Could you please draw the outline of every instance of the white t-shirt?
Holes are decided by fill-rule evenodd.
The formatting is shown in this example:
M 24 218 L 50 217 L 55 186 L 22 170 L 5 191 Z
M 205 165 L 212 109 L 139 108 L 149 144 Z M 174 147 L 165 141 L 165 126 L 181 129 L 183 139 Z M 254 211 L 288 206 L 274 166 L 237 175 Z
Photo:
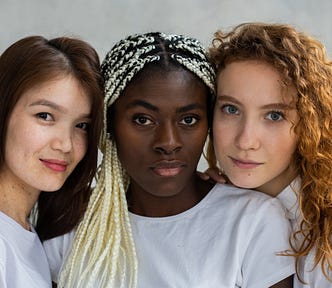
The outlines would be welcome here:
M 308 255 L 300 260 L 299 272 L 302 279 L 308 284 L 302 284 L 296 276 L 294 278 L 294 288 L 332 288 L 332 283 L 327 280 L 323 273 L 321 269 L 321 265 L 316 266 L 313 271 L 315 256 L 315 251 L 311 250 Z M 286 216 L 290 221 L 293 227 L 294 232 L 295 230 L 296 232 L 301 218 L 297 198 L 297 194 L 300 188 L 301 182 L 300 178 L 296 178 L 293 182 L 280 193 L 277 197 L 279 199 L 286 210 Z M 332 274 L 330 270 L 330 277 L 332 277 Z
M 43 247 L 37 235 L 34 230 L 31 232 L 26 230 L 14 220 L 0 211 L 0 288 L 22 288 L 22 287 L 37 288 L 52 287 L 49 267 Z
M 290 231 L 289 221 L 285 218 L 284 211 L 278 200 L 257 192 L 240 189 L 231 186 L 217 184 L 202 201 L 192 208 L 182 213 L 173 216 L 156 218 L 146 217 L 130 214 L 132 228 L 138 259 L 138 288 L 154 288 L 159 287 L 168 288 L 227 288 L 238 287 L 265 288 L 269 287 L 294 273 L 294 258 L 286 256 L 279 256 L 275 254 L 289 249 L 288 239 Z M 51 269 L 53 279 L 56 279 L 70 248 L 74 232 L 46 241 L 44 245 Z

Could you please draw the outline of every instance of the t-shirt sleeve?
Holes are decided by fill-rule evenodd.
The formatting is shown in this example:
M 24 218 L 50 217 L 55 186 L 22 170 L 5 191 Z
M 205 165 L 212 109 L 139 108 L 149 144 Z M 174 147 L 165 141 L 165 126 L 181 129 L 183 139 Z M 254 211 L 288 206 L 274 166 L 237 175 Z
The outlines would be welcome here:
M 267 288 L 294 274 L 295 270 L 294 258 L 290 256 L 277 255 L 290 249 L 289 238 L 291 231 L 291 227 L 290 223 L 285 216 L 285 213 L 279 201 L 276 199 L 271 198 L 264 206 L 256 216 L 256 221 L 253 223 L 250 243 L 247 248 L 242 267 L 242 283 L 241 287 L 254 288 Z
M 64 264 L 67 258 L 71 248 L 75 233 L 73 230 L 72 232 L 44 241 L 43 244 L 47 258 L 50 268 L 52 281 L 56 283 L 58 282 L 58 278 Z

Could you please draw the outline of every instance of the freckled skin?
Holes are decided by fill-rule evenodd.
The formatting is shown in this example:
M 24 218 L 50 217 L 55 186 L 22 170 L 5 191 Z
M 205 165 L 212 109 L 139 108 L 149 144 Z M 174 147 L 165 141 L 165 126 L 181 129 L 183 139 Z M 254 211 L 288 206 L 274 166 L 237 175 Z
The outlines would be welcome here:
M 90 100 L 80 87 L 78 82 L 71 76 L 54 81 L 48 82 L 26 91 L 21 97 L 13 110 L 9 120 L 6 138 L 5 164 L 1 169 L 2 185 L 18 186 L 32 193 L 38 193 L 42 191 L 55 191 L 59 189 L 85 154 L 87 149 L 87 132 L 79 125 L 88 121 L 84 115 L 89 115 L 91 108 Z
M 296 149 L 297 143 L 297 137 L 292 127 L 298 120 L 297 111 L 289 105 L 295 94 L 293 87 L 286 88 L 282 86 L 282 80 L 278 72 L 271 66 L 264 62 L 252 61 L 238 61 L 228 64 L 220 73 L 217 80 L 217 100 L 214 111 L 213 132 L 215 152 L 217 159 L 227 176 L 234 185 L 241 187 L 254 189 L 275 196 L 295 178 L 296 172 L 291 164 L 292 157 Z

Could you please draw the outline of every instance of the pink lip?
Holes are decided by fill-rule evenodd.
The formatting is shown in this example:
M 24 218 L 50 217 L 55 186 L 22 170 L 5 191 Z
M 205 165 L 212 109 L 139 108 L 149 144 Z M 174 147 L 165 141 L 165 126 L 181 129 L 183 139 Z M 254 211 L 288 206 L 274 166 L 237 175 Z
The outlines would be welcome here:
M 252 169 L 257 167 L 263 164 L 263 163 L 253 161 L 249 160 L 235 159 L 236 158 L 229 157 L 236 166 L 242 169 Z
M 155 174 L 156 174 L 159 176 L 166 177 L 170 177 L 175 176 L 181 173 L 185 166 L 185 163 L 182 162 L 177 160 L 163 160 L 154 164 L 151 168 Z
M 55 159 L 40 159 L 40 160 L 46 167 L 51 169 L 52 170 L 57 172 L 61 172 L 65 171 L 68 165 L 68 163 L 64 161 Z

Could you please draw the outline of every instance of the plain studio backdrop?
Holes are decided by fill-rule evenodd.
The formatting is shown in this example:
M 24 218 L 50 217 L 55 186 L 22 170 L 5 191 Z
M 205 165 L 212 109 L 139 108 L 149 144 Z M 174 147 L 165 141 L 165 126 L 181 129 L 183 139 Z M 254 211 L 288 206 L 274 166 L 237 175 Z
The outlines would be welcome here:
M 106 54 L 117 41 L 130 34 L 157 31 L 168 33 L 183 34 L 197 38 L 206 46 L 210 44 L 214 32 L 218 29 L 228 29 L 243 22 L 259 21 L 273 23 L 288 23 L 320 40 L 326 47 L 329 56 L 332 57 L 332 0 L 253 0 L 249 1 L 245 0 L 92 0 L 0 0 L 0 54 L 11 44 L 21 38 L 32 35 L 41 35 L 47 38 L 62 36 L 72 36 L 81 38 L 94 46 L 102 60 Z M 206 161 L 202 158 L 199 165 L 199 170 L 206 170 Z

